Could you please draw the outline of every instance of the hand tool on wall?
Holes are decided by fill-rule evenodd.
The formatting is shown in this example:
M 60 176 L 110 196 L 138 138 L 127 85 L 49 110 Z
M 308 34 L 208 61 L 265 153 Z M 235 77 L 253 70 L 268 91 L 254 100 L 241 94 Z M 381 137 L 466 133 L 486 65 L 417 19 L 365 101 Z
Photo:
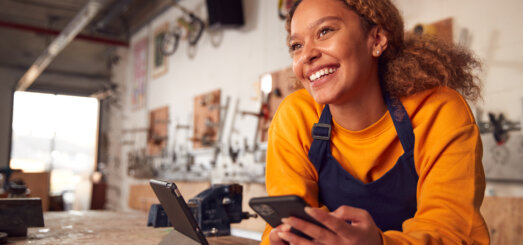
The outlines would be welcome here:
M 496 114 L 491 112 L 488 113 L 488 121 L 482 121 L 483 110 L 477 107 L 475 115 L 477 124 L 481 134 L 492 133 L 495 140 L 498 145 L 502 145 L 506 143 L 509 139 L 509 131 L 521 131 L 521 122 L 508 120 L 505 117 L 503 113 Z
M 493 127 L 493 135 L 498 145 L 502 145 L 507 141 L 509 137 L 508 132 L 505 128 L 504 130 L 503 124 L 505 121 L 504 115 L 501 112 L 497 118 L 496 117 L 494 113 L 490 113 L 488 114 L 490 122 Z
M 215 145 L 215 146 L 213 158 L 211 163 L 214 167 L 216 165 L 216 161 L 218 157 L 218 155 L 220 151 L 220 145 L 218 144 L 222 143 L 223 133 L 225 123 L 225 119 L 221 120 L 220 121 L 218 127 L 218 139 L 215 141 L 219 143 Z M 226 98 L 226 102 L 224 107 L 220 107 L 220 111 L 222 114 L 221 118 L 224 118 L 225 118 L 228 113 L 230 105 L 230 98 L 228 95 Z
M 174 54 L 177 49 L 181 36 L 181 32 L 180 27 L 176 26 L 169 30 L 165 33 L 161 43 L 161 50 L 164 55 L 167 56 Z
M 178 4 L 176 0 L 173 0 L 172 5 L 180 10 L 184 13 L 186 17 L 181 17 L 176 20 L 179 26 L 187 31 L 186 37 L 188 40 L 190 45 L 192 46 L 196 45 L 200 38 L 205 28 L 205 23 L 191 11 Z

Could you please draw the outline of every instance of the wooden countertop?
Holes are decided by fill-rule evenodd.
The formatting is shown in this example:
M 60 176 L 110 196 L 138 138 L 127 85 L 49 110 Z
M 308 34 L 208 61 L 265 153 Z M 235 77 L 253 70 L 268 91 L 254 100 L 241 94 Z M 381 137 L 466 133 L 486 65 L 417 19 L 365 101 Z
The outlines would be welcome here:
M 78 212 L 73 211 L 69 212 L 44 212 L 44 220 L 46 227 L 28 228 L 28 236 L 23 238 L 9 238 L 8 244 L 114 244 L 158 244 L 173 229 L 169 228 L 157 228 L 147 227 L 147 213 L 139 211 L 123 212 L 99 211 L 92 211 Z M 511 197 L 495 197 L 487 196 L 484 201 L 481 210 L 489 228 L 492 244 L 520 244 L 523 239 L 523 198 Z M 209 243 L 213 245 L 253 244 L 260 244 L 256 241 L 235 237 L 219 237 L 215 238 L 208 238 Z
M 44 213 L 44 219 L 45 227 L 33 228 L 29 228 L 27 237 L 9 238 L 7 244 L 25 245 L 26 244 L 159 244 L 162 239 L 173 229 L 171 228 L 154 228 L 146 226 L 147 220 L 147 213 L 134 211 L 130 212 L 94 211 L 70 211 L 68 212 L 48 212 Z M 241 244 L 249 245 L 259 244 L 259 242 L 253 240 L 237 237 L 227 236 L 225 237 L 207 237 L 208 240 L 211 245 L 226 245 Z

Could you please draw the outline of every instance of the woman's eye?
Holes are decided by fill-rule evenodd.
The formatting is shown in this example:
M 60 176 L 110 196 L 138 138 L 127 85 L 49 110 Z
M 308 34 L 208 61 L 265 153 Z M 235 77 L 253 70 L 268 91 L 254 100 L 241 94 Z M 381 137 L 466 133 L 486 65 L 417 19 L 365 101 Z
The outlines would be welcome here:
M 321 29 L 319 33 L 319 37 L 323 37 L 324 36 L 333 30 L 331 29 L 333 28 L 327 28 L 329 27 Z
M 291 44 L 289 48 L 290 52 L 293 52 L 301 48 L 302 46 L 301 44 L 297 43 L 293 44 Z

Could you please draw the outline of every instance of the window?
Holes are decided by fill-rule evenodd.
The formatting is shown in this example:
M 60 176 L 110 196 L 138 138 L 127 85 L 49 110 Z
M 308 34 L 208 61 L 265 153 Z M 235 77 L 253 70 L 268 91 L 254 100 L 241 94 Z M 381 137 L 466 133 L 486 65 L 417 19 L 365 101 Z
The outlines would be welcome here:
M 50 188 L 51 194 L 56 195 L 64 194 L 65 209 L 85 210 L 89 208 L 91 195 L 91 184 L 89 179 L 95 168 L 99 105 L 97 100 L 92 98 L 25 92 L 16 92 L 14 96 L 12 146 L 10 167 L 14 169 L 21 169 L 25 172 L 38 172 L 47 171 L 51 173 L 51 184 Z

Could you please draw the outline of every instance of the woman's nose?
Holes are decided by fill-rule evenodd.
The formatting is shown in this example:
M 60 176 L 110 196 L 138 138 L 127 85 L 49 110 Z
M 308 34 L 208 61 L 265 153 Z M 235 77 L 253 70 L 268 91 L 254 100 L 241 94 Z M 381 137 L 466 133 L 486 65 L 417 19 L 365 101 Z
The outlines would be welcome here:
M 302 62 L 310 64 L 321 56 L 321 53 L 314 44 L 308 43 L 310 44 L 308 44 L 304 46 L 303 55 L 303 60 Z

